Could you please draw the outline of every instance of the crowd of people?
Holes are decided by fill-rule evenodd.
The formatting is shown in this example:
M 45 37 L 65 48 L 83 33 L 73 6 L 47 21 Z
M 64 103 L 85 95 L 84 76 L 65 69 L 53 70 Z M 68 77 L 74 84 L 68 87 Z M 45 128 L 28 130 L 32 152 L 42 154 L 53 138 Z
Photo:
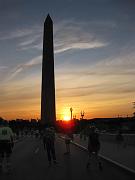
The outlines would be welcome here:
M 4 158 L 5 158 L 6 162 L 6 166 L 8 171 L 12 170 L 11 169 L 11 163 L 10 158 L 13 150 L 14 144 L 14 134 L 12 130 L 8 125 L 6 122 L 1 122 L 0 125 L 0 171 L 2 171 Z M 46 128 L 40 132 L 38 131 L 40 130 L 36 130 L 34 134 L 35 134 L 35 138 L 39 138 L 42 139 L 44 147 L 44 148 L 46 151 L 48 159 L 49 165 L 50 166 L 52 166 L 52 163 L 57 164 L 55 149 L 55 131 L 54 127 L 48 127 Z M 100 146 L 99 135 L 97 129 L 94 127 L 96 126 L 90 126 L 88 132 L 87 137 L 88 135 L 88 161 L 86 164 L 86 168 L 90 168 L 91 163 L 92 161 L 92 157 L 96 157 L 95 158 L 98 164 L 99 169 L 102 170 L 102 165 L 99 157 L 98 154 L 100 150 Z M 63 154 L 66 155 L 70 155 L 71 151 L 70 146 L 72 140 L 73 142 L 73 134 L 69 133 L 71 134 L 65 134 L 64 138 L 65 140 L 65 146 L 66 152 Z

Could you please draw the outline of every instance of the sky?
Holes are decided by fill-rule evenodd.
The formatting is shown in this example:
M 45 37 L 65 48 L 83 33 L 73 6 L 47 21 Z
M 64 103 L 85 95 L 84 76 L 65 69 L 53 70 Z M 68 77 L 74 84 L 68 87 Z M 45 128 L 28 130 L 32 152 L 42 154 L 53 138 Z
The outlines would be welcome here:
M 135 100 L 135 9 L 135 0 L 44 0 L 0 0 L 0 116 L 6 119 L 11 119 L 22 118 L 26 119 L 35 118 L 40 118 L 41 76 L 42 51 L 43 37 L 43 25 L 48 12 L 53 20 L 54 32 L 55 74 L 56 106 L 56 113 L 57 119 L 62 119 L 66 116 L 70 116 L 70 107 L 73 107 L 73 115 L 80 119 L 80 112 L 85 111 L 85 118 L 108 117 L 127 116 L 132 116 L 133 112 L 133 106 L 132 104 Z

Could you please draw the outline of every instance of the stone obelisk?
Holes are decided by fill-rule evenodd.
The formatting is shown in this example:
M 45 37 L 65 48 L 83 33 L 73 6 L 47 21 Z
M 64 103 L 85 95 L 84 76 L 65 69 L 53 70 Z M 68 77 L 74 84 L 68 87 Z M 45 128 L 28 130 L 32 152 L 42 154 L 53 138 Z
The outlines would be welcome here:
M 49 124 L 54 125 L 56 120 L 55 100 L 55 86 L 54 67 L 54 57 L 53 38 L 53 22 L 49 14 L 48 15 L 45 20 L 44 25 L 43 45 L 43 50 L 42 69 L 42 81 L 41 100 L 41 123 L 44 124 Z

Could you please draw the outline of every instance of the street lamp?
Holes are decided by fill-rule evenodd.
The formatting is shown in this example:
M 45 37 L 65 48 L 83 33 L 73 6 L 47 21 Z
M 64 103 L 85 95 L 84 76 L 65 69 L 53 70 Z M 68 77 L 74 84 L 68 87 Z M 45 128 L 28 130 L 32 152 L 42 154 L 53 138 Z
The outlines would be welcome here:
M 71 114 L 71 121 L 72 119 L 72 112 L 73 110 L 71 106 L 70 110 Z
M 135 108 L 135 102 L 132 102 L 133 106 L 134 110 Z M 133 117 L 135 117 L 135 112 L 133 112 Z

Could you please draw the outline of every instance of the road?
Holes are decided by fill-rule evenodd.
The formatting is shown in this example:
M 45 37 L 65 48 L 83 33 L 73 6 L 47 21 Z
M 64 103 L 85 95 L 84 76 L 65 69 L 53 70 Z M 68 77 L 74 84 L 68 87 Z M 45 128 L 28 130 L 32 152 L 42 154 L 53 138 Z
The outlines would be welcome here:
M 78 148 L 73 145 L 71 145 L 71 155 L 64 155 L 65 149 L 65 145 L 62 139 L 57 138 L 56 141 L 56 149 L 57 161 L 60 162 L 56 165 L 52 165 L 52 167 L 49 167 L 48 164 L 46 153 L 43 148 L 43 145 L 41 140 L 28 137 L 23 140 L 19 142 L 15 145 L 12 157 L 12 164 L 13 168 L 12 173 L 8 175 L 5 173 L 0 174 L 0 179 L 3 180 L 58 180 L 76 180 L 74 179 L 81 180 L 114 180 L 118 179 L 127 180 L 132 180 L 135 178 L 134 177 L 126 172 L 115 166 L 105 161 L 102 161 L 104 168 L 102 172 L 98 169 L 94 161 L 93 162 L 90 170 L 87 170 L 86 167 L 87 157 L 87 153 Z
M 112 160 L 121 164 L 129 168 L 134 170 L 135 172 L 135 146 L 128 145 L 125 147 L 122 146 L 124 145 L 119 145 L 118 147 L 118 144 L 114 142 L 110 141 L 111 142 L 107 141 L 102 141 L 101 139 L 100 143 L 101 141 L 101 147 L 100 154 L 108 158 L 112 159 Z M 81 145 L 87 148 L 88 143 L 88 139 L 87 137 L 84 141 L 83 137 L 81 140 L 80 137 L 75 135 L 74 136 L 74 142 L 76 142 Z

